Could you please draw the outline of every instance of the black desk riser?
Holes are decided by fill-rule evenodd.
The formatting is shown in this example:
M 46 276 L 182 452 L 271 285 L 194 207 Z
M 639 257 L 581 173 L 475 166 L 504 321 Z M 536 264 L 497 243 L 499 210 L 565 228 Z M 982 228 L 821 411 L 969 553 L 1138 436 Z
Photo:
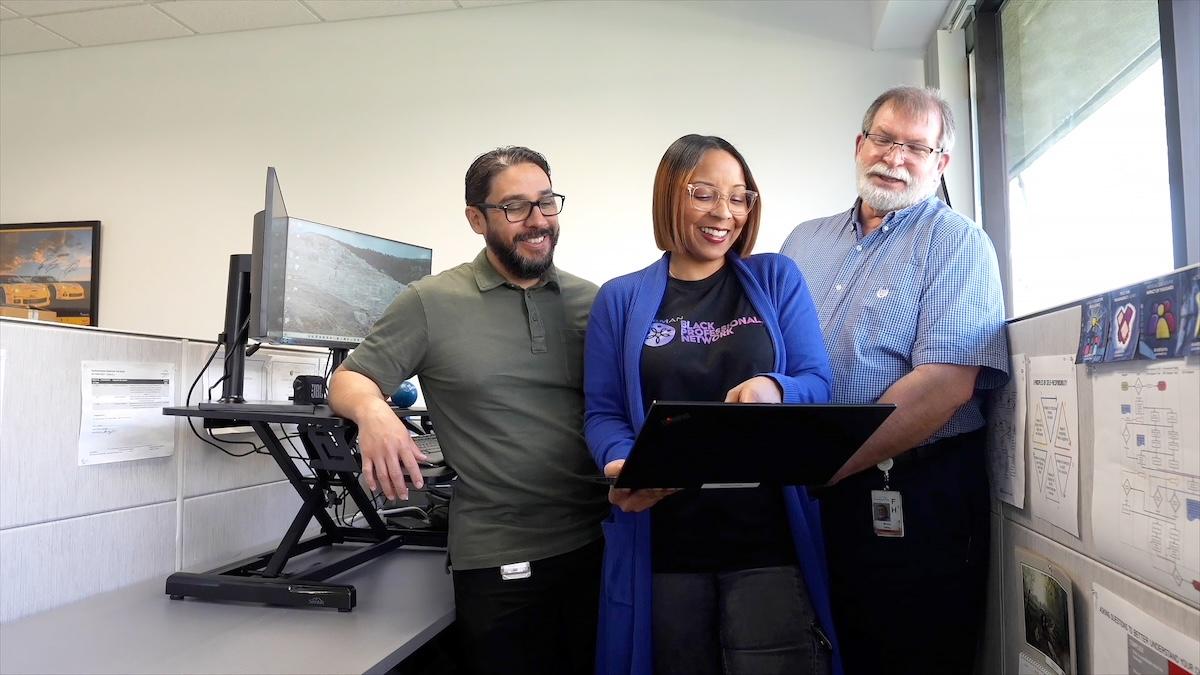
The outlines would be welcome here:
M 177 572 L 167 577 L 165 593 L 175 600 L 190 597 L 297 606 L 335 607 L 340 611 L 351 611 L 357 602 L 353 585 L 324 583 L 329 578 L 406 544 L 419 546 L 446 547 L 445 532 L 425 532 L 391 526 L 384 521 L 357 480 L 361 469 L 357 455 L 353 451 L 357 430 L 355 424 L 333 413 L 328 406 L 296 405 L 217 404 L 207 403 L 197 406 L 163 408 L 166 415 L 236 422 L 252 428 L 303 501 L 280 544 L 273 550 L 202 573 Z M 289 559 L 321 547 L 341 544 L 364 544 L 348 556 L 292 573 L 284 572 Z M 367 522 L 368 528 L 340 526 L 326 510 L 327 496 L 336 488 L 344 488 Z M 294 424 L 314 474 L 309 478 L 292 461 L 277 435 L 271 431 L 270 424 Z M 419 434 L 425 431 L 412 420 L 427 417 L 425 409 L 412 408 L 396 411 L 406 426 Z M 302 541 L 302 536 L 314 517 L 321 526 L 321 534 Z

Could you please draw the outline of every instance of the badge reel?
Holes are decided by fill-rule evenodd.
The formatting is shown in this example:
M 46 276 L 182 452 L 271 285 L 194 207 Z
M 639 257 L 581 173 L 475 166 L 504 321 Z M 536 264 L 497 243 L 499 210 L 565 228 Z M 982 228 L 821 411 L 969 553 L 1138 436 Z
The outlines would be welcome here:
M 890 457 L 876 465 L 883 474 L 883 490 L 871 490 L 872 514 L 872 519 L 875 535 L 883 537 L 904 537 L 904 531 L 902 499 L 900 493 L 889 489 L 889 471 L 894 465 L 894 461 Z

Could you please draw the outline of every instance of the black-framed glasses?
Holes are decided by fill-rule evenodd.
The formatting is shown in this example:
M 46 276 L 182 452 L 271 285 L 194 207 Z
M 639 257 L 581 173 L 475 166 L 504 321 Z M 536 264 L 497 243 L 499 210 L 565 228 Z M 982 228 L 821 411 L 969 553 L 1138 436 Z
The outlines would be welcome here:
M 758 197 L 758 193 L 749 190 L 737 189 L 727 195 L 710 186 L 701 184 L 687 184 L 690 204 L 694 209 L 705 212 L 710 212 L 716 208 L 721 199 L 726 199 L 730 213 L 734 215 L 746 215 L 753 207 Z
M 495 209 L 503 211 L 509 222 L 521 222 L 530 216 L 533 206 L 537 206 L 542 215 L 549 217 L 557 215 L 561 212 L 565 202 L 565 195 L 553 193 L 536 200 L 511 200 L 501 204 L 479 203 L 472 205 L 481 209 Z
M 919 159 L 926 159 L 936 153 L 942 153 L 942 148 L 934 148 L 918 143 L 896 141 L 886 136 L 872 133 L 864 133 L 864 137 L 882 154 L 885 154 L 895 147 L 899 147 L 901 151 L 909 156 Z

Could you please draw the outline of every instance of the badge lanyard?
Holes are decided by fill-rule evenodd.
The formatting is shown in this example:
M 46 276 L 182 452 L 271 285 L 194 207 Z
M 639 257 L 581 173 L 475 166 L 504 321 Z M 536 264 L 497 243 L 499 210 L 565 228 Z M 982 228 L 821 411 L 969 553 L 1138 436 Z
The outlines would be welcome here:
M 904 537 L 903 507 L 900 492 L 890 490 L 890 470 L 894 465 L 893 459 L 889 458 L 877 464 L 877 468 L 883 473 L 883 490 L 871 490 L 872 514 L 873 528 L 877 536 L 886 537 Z

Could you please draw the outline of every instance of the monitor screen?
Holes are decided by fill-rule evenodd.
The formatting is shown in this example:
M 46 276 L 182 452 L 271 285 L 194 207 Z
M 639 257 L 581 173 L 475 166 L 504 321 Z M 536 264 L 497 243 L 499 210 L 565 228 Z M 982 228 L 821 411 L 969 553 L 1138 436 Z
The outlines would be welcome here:
M 287 216 L 275 171 L 268 168 L 266 207 L 255 219 L 251 281 L 250 336 L 269 343 L 351 349 L 363 340 L 377 319 L 407 285 L 431 273 L 431 249 Z

